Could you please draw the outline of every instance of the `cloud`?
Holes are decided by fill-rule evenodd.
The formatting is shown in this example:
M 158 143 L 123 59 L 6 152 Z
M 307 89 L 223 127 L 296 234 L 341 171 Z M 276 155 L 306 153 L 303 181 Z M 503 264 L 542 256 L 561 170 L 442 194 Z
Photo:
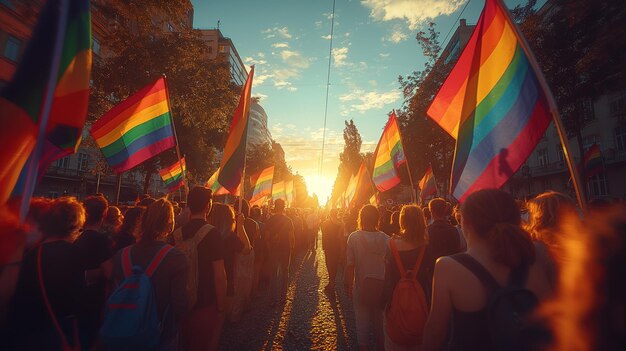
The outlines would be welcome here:
M 255 76 L 253 81 L 255 86 L 258 84 L 259 85 L 263 84 L 267 79 L 273 77 L 273 75 L 269 74 L 260 74 Z
M 263 34 L 267 35 L 264 37 L 267 39 L 277 37 L 288 39 L 292 39 L 292 36 L 289 32 L 287 27 L 283 27 L 279 27 L 269 28 L 262 31 L 262 35 Z
M 315 26 L 317 29 L 321 29 L 323 24 L 323 22 L 321 21 L 318 21 L 314 22 Z
M 332 52 L 334 61 L 336 67 L 346 66 L 348 64 L 346 60 L 347 60 L 348 52 L 349 51 L 348 47 L 342 47 L 338 48 L 333 48 Z
M 397 89 L 394 88 L 393 90 L 384 92 L 374 91 L 369 91 L 367 92 L 363 90 L 357 89 L 347 94 L 342 95 L 338 98 L 341 102 L 348 103 L 348 107 L 344 107 L 343 113 L 356 112 L 363 113 L 369 110 L 382 108 L 386 105 L 396 102 L 401 98 L 401 92 Z
M 409 36 L 405 33 L 399 28 L 395 28 L 391 34 L 387 37 L 383 38 L 383 40 L 390 41 L 388 42 L 398 43 L 407 39 Z
M 328 35 L 321 36 L 322 39 L 329 40 L 331 39 L 331 35 L 330 34 Z
M 245 64 L 249 66 L 254 65 L 263 65 L 267 64 L 267 61 L 262 59 L 258 59 L 251 57 L 245 57 L 243 60 Z
M 390 53 L 379 53 L 379 56 L 382 58 L 388 58 L 390 55 Z
M 370 9 L 370 17 L 379 21 L 388 21 L 396 19 L 405 20 L 411 30 L 415 30 L 423 22 L 428 19 L 433 19 L 442 15 L 450 15 L 460 8 L 467 0 L 362 0 L 361 4 Z
M 259 98 L 260 101 L 265 101 L 268 97 L 268 95 L 261 93 L 257 92 L 257 93 L 252 94 L 252 97 L 256 97 Z M 255 78 L 256 80 L 256 77 Z
M 279 55 L 283 61 L 283 62 L 292 67 L 301 69 L 305 69 L 309 67 L 311 59 L 304 57 L 298 51 L 282 50 Z
M 280 43 L 276 43 L 272 44 L 272 47 L 279 48 L 288 48 L 289 46 L 290 45 L 286 42 L 278 42 Z

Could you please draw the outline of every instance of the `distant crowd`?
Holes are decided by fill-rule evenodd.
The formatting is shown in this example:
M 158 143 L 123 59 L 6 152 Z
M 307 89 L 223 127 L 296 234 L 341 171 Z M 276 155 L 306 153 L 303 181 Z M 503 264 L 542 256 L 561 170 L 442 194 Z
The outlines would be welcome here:
M 276 200 L 271 207 L 250 207 L 245 200 L 231 205 L 214 202 L 210 188 L 193 187 L 181 205 L 166 199 L 143 198 L 134 206 L 112 206 L 101 194 L 88 197 L 81 202 L 72 197 L 33 199 L 25 225 L 17 225 L 2 214 L 0 224 L 4 231 L 0 277 L 0 345 L 7 350 L 217 350 L 224 322 L 238 323 L 257 303 L 258 292 L 267 290 L 271 305 L 279 308 L 285 303 L 297 256 L 317 250 L 319 232 L 329 279 L 323 289 L 329 299 L 344 293 L 352 300 L 359 349 L 388 350 L 626 350 L 626 209 L 621 205 L 597 204 L 583 212 L 568 196 L 552 191 L 525 202 L 516 201 L 509 193 L 491 189 L 475 192 L 459 206 L 437 197 L 424 206 L 408 205 L 390 207 L 368 205 L 351 209 L 290 209 L 283 200 Z

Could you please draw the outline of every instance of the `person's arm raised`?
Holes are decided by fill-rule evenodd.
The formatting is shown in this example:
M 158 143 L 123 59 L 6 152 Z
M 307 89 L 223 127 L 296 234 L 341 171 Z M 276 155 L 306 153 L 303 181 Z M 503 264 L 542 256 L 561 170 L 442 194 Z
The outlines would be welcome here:
M 244 245 L 243 252 L 244 254 L 250 252 L 251 248 L 251 245 L 244 225 L 245 221 L 245 217 L 243 214 L 239 213 L 238 215 L 237 213 L 236 223 L 236 227 L 237 235 L 239 239 L 243 244 Z

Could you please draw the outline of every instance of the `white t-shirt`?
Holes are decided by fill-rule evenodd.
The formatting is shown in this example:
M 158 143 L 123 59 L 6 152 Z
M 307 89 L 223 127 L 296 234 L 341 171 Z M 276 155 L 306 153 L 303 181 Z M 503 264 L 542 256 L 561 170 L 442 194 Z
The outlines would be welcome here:
M 357 230 L 349 236 L 347 244 L 347 265 L 353 265 L 355 268 L 355 291 L 358 291 L 358 286 L 360 286 L 364 278 L 368 276 L 384 279 L 385 271 L 385 257 L 386 251 L 389 241 L 389 237 L 384 233 L 379 231 L 371 232 Z

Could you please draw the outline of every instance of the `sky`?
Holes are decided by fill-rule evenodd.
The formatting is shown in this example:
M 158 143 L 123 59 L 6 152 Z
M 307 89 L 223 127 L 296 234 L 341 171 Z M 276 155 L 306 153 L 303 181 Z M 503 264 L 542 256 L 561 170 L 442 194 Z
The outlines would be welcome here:
M 363 139 L 362 152 L 374 151 L 390 111 L 401 107 L 403 100 L 398 77 L 423 69 L 425 61 L 414 35 L 432 21 L 436 24 L 443 48 L 458 25 L 458 18 L 466 18 L 468 24 L 475 24 L 484 4 L 483 0 L 423 0 L 336 0 L 326 127 L 324 134 L 324 122 L 333 0 L 234 0 L 220 1 L 192 0 L 194 7 L 194 27 L 202 29 L 216 28 L 219 20 L 221 33 L 232 40 L 246 66 L 255 65 L 252 95 L 259 97 L 268 117 L 268 126 L 273 138 L 283 146 L 287 163 L 294 172 L 304 176 L 310 193 L 316 193 L 323 204 L 331 192 L 339 163 L 339 154 L 343 148 L 342 132 L 345 120 L 353 119 Z M 505 4 L 511 8 L 525 0 L 504 0 Z M 320 163 L 323 137 L 325 139 L 324 162 Z

